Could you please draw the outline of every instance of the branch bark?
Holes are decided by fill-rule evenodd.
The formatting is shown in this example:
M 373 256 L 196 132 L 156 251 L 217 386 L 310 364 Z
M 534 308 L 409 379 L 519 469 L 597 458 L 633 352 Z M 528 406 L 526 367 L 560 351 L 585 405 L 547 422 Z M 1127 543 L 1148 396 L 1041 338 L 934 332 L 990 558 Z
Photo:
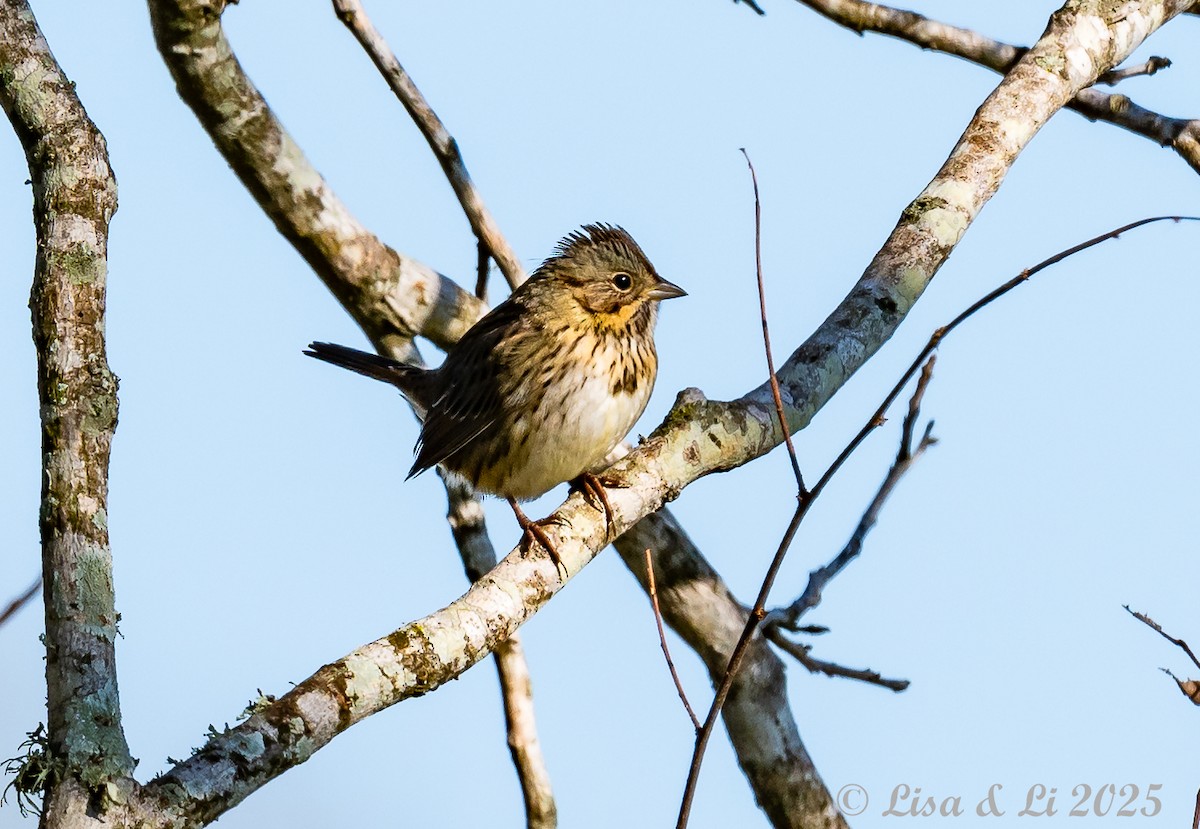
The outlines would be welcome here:
M 24 149 L 32 178 L 37 251 L 30 305 L 37 356 L 43 463 L 40 523 L 42 539 L 49 749 L 65 783 L 48 791 L 45 807 L 53 826 L 77 825 L 87 806 L 121 801 L 132 788 L 133 761 L 122 729 L 115 662 L 116 614 L 107 523 L 108 469 L 111 443 L 117 420 L 117 379 L 107 364 L 104 335 L 108 228 L 117 207 L 116 186 L 102 135 L 88 117 L 71 83 L 55 60 L 25 0 L 0 0 L 0 101 Z
M 858 33 L 872 31 L 910 42 L 922 48 L 957 56 L 1005 75 L 1025 53 L 1026 49 L 989 38 L 974 31 L 933 20 L 917 13 L 861 0 L 797 0 L 802 4 L 835 23 Z M 1080 90 L 1066 106 L 1091 120 L 1109 123 L 1174 149 L 1193 170 L 1200 173 L 1200 120 L 1168 117 L 1142 107 L 1124 95 L 1103 92 L 1090 86 Z M 1109 77 L 1099 77 L 1099 82 L 1109 83 Z M 1151 70 L 1140 74 L 1154 74 Z
M 242 70 L 219 23 L 227 0 L 150 0 L 149 7 L 156 42 L 182 96 L 233 170 L 278 229 L 308 263 L 381 352 L 404 358 L 412 353 L 412 338 L 419 334 L 443 348 L 456 341 L 486 310 L 483 303 L 437 272 L 383 244 L 354 217 L 304 155 Z
M 518 634 L 514 633 L 495 648 L 494 657 L 503 700 L 508 744 L 522 791 L 528 829 L 553 829 L 557 824 L 557 811 L 549 776 L 538 738 L 533 702 L 531 677 Z M 498 561 L 486 528 L 483 507 L 469 486 L 449 476 L 441 475 L 446 487 L 449 505 L 448 520 L 468 578 L 473 583 L 485 577 Z

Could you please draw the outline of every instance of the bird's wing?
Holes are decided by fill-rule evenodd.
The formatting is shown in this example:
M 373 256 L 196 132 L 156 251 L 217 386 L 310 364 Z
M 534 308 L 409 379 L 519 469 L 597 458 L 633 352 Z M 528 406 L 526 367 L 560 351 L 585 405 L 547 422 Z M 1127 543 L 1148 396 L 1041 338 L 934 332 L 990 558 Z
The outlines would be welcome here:
M 466 448 L 474 441 L 490 439 L 489 431 L 500 427 L 503 405 L 498 377 L 502 344 L 520 322 L 524 307 L 511 299 L 496 307 L 465 334 L 450 352 L 439 371 L 437 389 L 422 428 L 415 460 L 409 478 L 449 459 Z M 449 464 L 456 471 L 465 471 L 460 464 Z

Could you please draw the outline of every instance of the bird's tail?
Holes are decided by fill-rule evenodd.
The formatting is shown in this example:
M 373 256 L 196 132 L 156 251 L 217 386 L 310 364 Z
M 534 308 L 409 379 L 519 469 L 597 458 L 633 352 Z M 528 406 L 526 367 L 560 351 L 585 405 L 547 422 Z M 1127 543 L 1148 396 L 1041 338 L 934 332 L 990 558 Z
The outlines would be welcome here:
M 406 364 L 390 358 L 340 345 L 324 342 L 312 342 L 304 353 L 309 356 L 387 383 L 396 387 L 412 402 L 422 410 L 427 409 L 427 379 L 431 374 L 430 370 Z

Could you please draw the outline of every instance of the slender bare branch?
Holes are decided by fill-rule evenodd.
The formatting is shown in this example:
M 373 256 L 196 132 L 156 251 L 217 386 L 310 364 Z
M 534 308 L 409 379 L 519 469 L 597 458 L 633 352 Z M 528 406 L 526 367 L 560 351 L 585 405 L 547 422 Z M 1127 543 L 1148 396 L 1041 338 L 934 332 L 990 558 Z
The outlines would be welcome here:
M 0 0 L 0 101 L 25 151 L 32 180 L 37 249 L 30 304 L 37 358 L 43 461 L 40 518 L 44 599 L 49 753 L 66 768 L 67 783 L 47 793 L 46 811 L 57 819 L 86 808 L 102 811 L 132 788 L 133 762 L 122 728 L 115 661 L 116 615 L 107 521 L 109 457 L 117 418 L 117 379 L 108 366 L 104 333 L 109 223 L 117 208 L 117 191 L 103 136 L 88 117 L 72 83 L 57 64 L 26 0 Z
M 917 13 L 862 0 L 797 0 L 835 23 L 859 33 L 870 31 L 908 41 L 922 48 L 957 56 L 1003 74 L 1008 72 L 1025 53 L 1026 49 L 989 38 L 977 32 L 933 20 Z M 1192 169 L 1200 173 L 1200 119 L 1172 118 L 1145 109 L 1123 95 L 1108 93 L 1090 87 L 1079 90 L 1066 106 L 1091 120 L 1113 124 L 1174 149 Z M 1098 82 L 1104 82 L 1107 72 L 1099 77 Z
M 811 655 L 811 645 L 796 642 L 788 638 L 779 628 L 764 628 L 764 635 L 772 642 L 794 658 L 812 673 L 821 673 L 830 677 L 841 677 L 876 685 L 898 692 L 906 690 L 910 684 L 908 680 L 886 678 L 871 669 L 854 669 L 816 658 Z
M 747 651 L 729 699 L 721 714 L 739 763 L 763 811 L 775 829 L 847 829 L 799 734 L 788 698 L 785 666 L 779 656 L 761 639 L 754 640 Z M 644 549 L 652 549 L 658 598 L 663 618 L 702 659 L 714 685 L 722 679 L 747 612 L 667 508 L 645 518 L 616 540 L 615 546 L 627 568 L 647 590 Z
M 0 625 L 2 625 L 11 618 L 32 599 L 38 592 L 42 585 L 42 580 L 39 575 L 24 592 L 15 597 L 9 604 L 0 614 Z
M 662 651 L 672 679 L 682 703 L 695 729 L 700 729 L 700 723 L 688 699 L 672 659 L 666 638 L 654 575 L 653 560 L 653 552 L 649 546 L 645 550 L 645 558 L 647 589 L 651 604 Z
M 485 246 L 504 274 L 510 286 L 515 287 L 527 278 L 520 261 L 500 231 L 469 175 L 457 143 L 428 103 L 367 15 L 359 0 L 333 0 L 334 11 L 362 46 L 422 133 L 442 168 L 480 244 Z
M 926 362 L 913 395 L 904 421 L 897 455 L 884 480 L 846 545 L 832 561 L 810 573 L 807 587 L 801 596 L 787 608 L 771 611 L 763 621 L 766 628 L 782 627 L 794 631 L 799 628 L 799 620 L 806 612 L 820 603 L 824 587 L 853 560 L 861 553 L 866 537 L 877 522 L 880 511 L 899 481 L 930 445 L 936 442 L 930 432 L 933 423 L 929 424 L 917 445 L 913 446 L 913 432 L 923 396 L 931 379 L 935 358 L 931 355 Z
M 773 355 L 770 338 L 761 255 L 761 203 L 756 172 L 746 150 L 741 148 L 750 172 L 753 187 L 755 214 L 755 259 L 757 287 L 763 336 L 764 348 L 773 401 L 783 434 L 786 447 L 797 485 L 798 497 L 803 498 L 808 494 L 791 435 L 787 428 L 787 419 L 776 375 Z
M 1147 615 L 1139 612 L 1132 611 L 1128 605 L 1123 606 L 1131 615 L 1151 628 L 1168 641 L 1183 650 L 1196 667 L 1200 669 L 1200 660 L 1184 640 L 1176 638 L 1167 633 L 1157 622 Z
M 537 733 L 530 673 L 517 632 L 498 643 L 493 652 L 499 679 L 506 724 L 507 741 L 522 791 L 528 829 L 553 829 L 557 824 L 557 812 L 552 787 Z M 496 555 L 486 527 L 483 507 L 468 484 L 455 477 L 443 474 L 439 466 L 438 471 L 446 487 L 448 499 L 448 521 L 469 580 L 474 584 L 496 565 Z

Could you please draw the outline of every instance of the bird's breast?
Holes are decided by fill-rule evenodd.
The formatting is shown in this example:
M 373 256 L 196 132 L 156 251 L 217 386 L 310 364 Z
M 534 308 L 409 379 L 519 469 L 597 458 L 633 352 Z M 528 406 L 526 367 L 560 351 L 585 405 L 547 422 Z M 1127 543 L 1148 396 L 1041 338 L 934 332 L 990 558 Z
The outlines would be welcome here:
M 657 363 L 652 341 L 599 333 L 559 343 L 559 349 L 545 360 L 542 373 L 535 373 L 521 387 L 511 389 L 507 411 L 523 413 L 511 422 L 509 462 L 480 482 L 480 488 L 521 499 L 535 498 L 562 482 L 576 478 L 585 471 L 595 471 L 611 450 L 626 436 L 644 410 L 655 382 Z

